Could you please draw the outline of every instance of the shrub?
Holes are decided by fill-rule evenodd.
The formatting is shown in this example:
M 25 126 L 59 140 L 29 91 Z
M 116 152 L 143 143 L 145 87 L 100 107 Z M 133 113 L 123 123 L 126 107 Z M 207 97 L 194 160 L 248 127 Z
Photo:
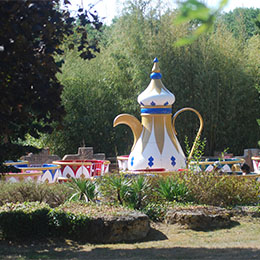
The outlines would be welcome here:
M 0 233 L 4 239 L 16 240 L 27 239 L 33 239 L 57 237 L 86 241 L 101 241 L 102 237 L 105 233 L 98 233 L 97 230 L 101 230 L 106 227 L 102 219 L 106 217 L 126 216 L 133 212 L 121 206 L 113 206 L 105 204 L 100 205 L 95 203 L 67 202 L 52 210 L 46 203 L 32 202 L 26 202 L 24 203 L 8 203 L 1 207 L 0 208 Z
M 45 203 L 34 202 L 19 204 L 21 203 L 10 203 L 6 204 L 0 208 L 0 230 L 1 228 L 3 238 L 13 240 L 21 239 L 26 238 L 30 239 L 33 238 L 39 238 L 46 237 L 49 233 L 49 215 L 50 207 Z
M 123 175 L 124 174 L 114 174 L 110 175 L 107 175 L 101 178 L 98 183 L 99 183 L 99 189 L 102 195 L 108 199 L 109 201 L 123 205 L 129 192 L 130 187 L 131 183 L 131 180 Z
M 51 235 L 53 236 L 66 238 L 77 239 L 81 239 L 81 240 L 85 237 L 88 232 L 88 227 L 90 218 L 89 217 L 85 215 L 80 213 L 76 214 L 68 212 L 64 212 L 61 208 L 56 208 L 51 210 L 49 214 L 50 220 L 49 224 L 50 224 Z
M 165 177 L 167 178 L 163 178 L 159 179 L 159 184 L 157 190 L 158 193 L 161 198 L 168 201 L 175 201 L 179 202 L 183 201 L 187 201 L 187 200 L 189 196 L 189 192 L 188 188 L 184 182 L 180 179 L 179 178 L 175 179 L 172 177 Z
M 45 184 L 47 187 L 47 192 L 44 201 L 49 204 L 51 208 L 57 207 L 61 205 L 67 201 L 70 196 L 71 196 L 72 192 L 67 186 L 65 183 L 59 184 L 61 183 L 56 183 L 58 184 L 51 185 Z
M 260 189 L 259 188 L 260 183 L 253 178 L 245 178 L 234 176 L 221 175 L 218 173 L 212 173 L 204 172 L 196 173 L 191 172 L 186 175 L 184 179 L 194 198 L 194 202 L 200 204 L 204 204 L 217 206 L 221 206 L 228 207 L 226 206 L 247 205 L 251 205 L 259 202 Z
M 153 221 L 162 221 L 164 218 L 167 211 L 167 204 L 163 203 L 165 204 L 160 203 L 150 202 L 144 207 L 143 207 L 141 211 L 145 214 Z
M 137 175 L 111 174 L 113 175 L 108 175 L 99 180 L 99 189 L 101 193 L 104 197 L 109 199 L 112 203 L 119 203 L 120 205 L 124 205 L 130 208 L 139 210 L 145 206 L 153 198 L 154 194 L 154 186 L 150 178 L 142 175 Z
M 145 204 L 145 200 L 146 200 L 149 193 L 152 189 L 151 185 L 148 178 L 141 175 L 140 175 L 135 178 L 131 179 L 130 184 L 128 188 L 128 192 L 126 195 L 125 204 L 130 207 L 134 209 L 141 209 L 147 202 Z
M 48 203 L 51 207 L 55 207 L 63 203 L 68 199 L 71 194 L 71 192 L 66 185 L 62 184 L 58 184 L 50 185 L 46 183 L 41 184 L 34 182 L 22 182 L 16 183 L 4 182 L 0 182 L 0 206 L 6 204 L 4 203 L 31 202 L 36 201 Z
M 94 201 L 96 199 L 97 195 L 95 182 L 90 181 L 92 180 L 84 179 L 79 179 L 71 178 L 71 182 L 66 183 L 71 191 L 72 191 L 72 195 L 70 196 L 69 201 L 85 200 L 86 202 L 90 201 Z

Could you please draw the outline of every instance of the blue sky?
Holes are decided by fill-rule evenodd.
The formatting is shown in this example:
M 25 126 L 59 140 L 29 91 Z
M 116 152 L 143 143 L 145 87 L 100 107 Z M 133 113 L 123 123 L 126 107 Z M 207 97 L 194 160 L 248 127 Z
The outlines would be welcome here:
M 116 16 L 125 1 L 123 0 L 71 0 L 72 5 L 72 9 L 75 9 L 83 4 L 84 8 L 87 9 L 89 4 L 95 4 L 95 9 L 98 13 L 100 17 L 105 17 L 104 22 L 108 24 L 112 21 L 113 17 Z M 229 2 L 224 11 L 228 11 L 232 10 L 237 7 L 249 7 L 260 8 L 260 0 L 229 0 Z M 216 6 L 219 2 L 221 0 L 201 0 L 204 2 L 208 4 L 208 6 L 212 7 Z M 176 4 L 176 0 L 165 0 L 165 2 L 168 2 L 173 7 L 175 2 Z M 153 1 L 156 2 L 156 0 Z

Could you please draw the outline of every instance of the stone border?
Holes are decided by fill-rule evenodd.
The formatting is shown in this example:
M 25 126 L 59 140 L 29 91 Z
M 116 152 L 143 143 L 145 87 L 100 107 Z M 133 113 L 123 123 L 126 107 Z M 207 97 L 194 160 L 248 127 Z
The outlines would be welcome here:
M 122 216 L 98 218 L 90 220 L 88 228 L 87 237 L 82 240 L 92 243 L 111 243 L 132 242 L 139 241 L 146 237 L 150 229 L 150 222 L 149 217 L 142 213 L 137 212 Z
M 231 212 L 219 207 L 203 207 L 178 208 L 170 210 L 166 213 L 165 220 L 167 224 L 180 224 L 181 226 L 195 230 L 199 230 L 204 231 L 230 227 L 232 225 L 231 216 L 232 216 Z

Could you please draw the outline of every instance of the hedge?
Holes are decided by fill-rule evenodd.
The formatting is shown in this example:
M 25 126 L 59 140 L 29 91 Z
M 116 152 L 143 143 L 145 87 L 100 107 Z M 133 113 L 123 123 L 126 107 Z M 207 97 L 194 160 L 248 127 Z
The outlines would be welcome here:
M 86 236 L 90 218 L 86 215 L 62 211 L 60 208 L 51 209 L 48 204 L 37 202 L 26 202 L 22 203 L 8 203 L 1 207 L 0 208 L 0 230 L 2 238 L 8 240 L 39 239 L 53 237 L 59 237 L 84 240 L 88 238 Z

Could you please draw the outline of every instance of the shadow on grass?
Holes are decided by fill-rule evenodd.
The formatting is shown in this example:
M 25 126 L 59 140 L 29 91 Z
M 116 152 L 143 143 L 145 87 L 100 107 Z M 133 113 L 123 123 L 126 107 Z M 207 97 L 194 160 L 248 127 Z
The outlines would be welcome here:
M 196 231 L 208 232 L 213 231 L 219 230 L 222 229 L 230 229 L 240 225 L 240 223 L 238 221 L 232 220 L 227 225 L 221 226 L 210 226 L 206 228 L 205 227 L 203 228 L 197 228 L 199 227 L 194 228 L 190 227 L 189 229 Z
M 93 259 L 97 260 L 102 259 L 260 259 L 260 250 L 252 248 L 214 248 L 212 249 L 203 247 L 199 248 L 181 247 L 159 248 L 153 248 L 155 247 L 147 248 L 123 249 L 113 249 L 106 246 L 95 248 L 94 245 L 87 249 L 83 247 L 63 244 L 62 246 L 49 246 L 35 247 L 31 245 L 26 248 L 21 247 L 9 248 L 1 252 L 1 259 Z M 122 244 L 120 246 L 124 247 L 126 245 Z
M 168 237 L 162 232 L 152 227 L 146 238 L 136 244 L 134 243 L 120 243 L 112 245 L 110 244 L 99 244 L 101 245 L 79 243 L 79 242 L 68 240 L 56 240 L 40 241 L 28 243 L 9 243 L 6 241 L 0 241 L 0 259 L 89 259 L 93 259 L 97 260 L 101 259 L 260 259 L 260 249 L 254 248 L 238 248 L 234 247 L 230 248 L 225 248 L 189 247 L 171 246 L 175 244 L 173 239 L 172 245 L 167 244 Z M 167 248 L 163 248 L 162 243 L 159 245 L 155 242 L 154 244 L 152 241 L 164 241 Z M 240 224 L 236 221 L 232 221 L 232 226 L 229 227 L 231 228 Z M 132 249 L 128 247 L 136 247 Z
M 165 234 L 160 231 L 156 229 L 151 227 L 146 237 L 139 241 L 140 242 L 158 241 L 167 240 L 168 238 Z

